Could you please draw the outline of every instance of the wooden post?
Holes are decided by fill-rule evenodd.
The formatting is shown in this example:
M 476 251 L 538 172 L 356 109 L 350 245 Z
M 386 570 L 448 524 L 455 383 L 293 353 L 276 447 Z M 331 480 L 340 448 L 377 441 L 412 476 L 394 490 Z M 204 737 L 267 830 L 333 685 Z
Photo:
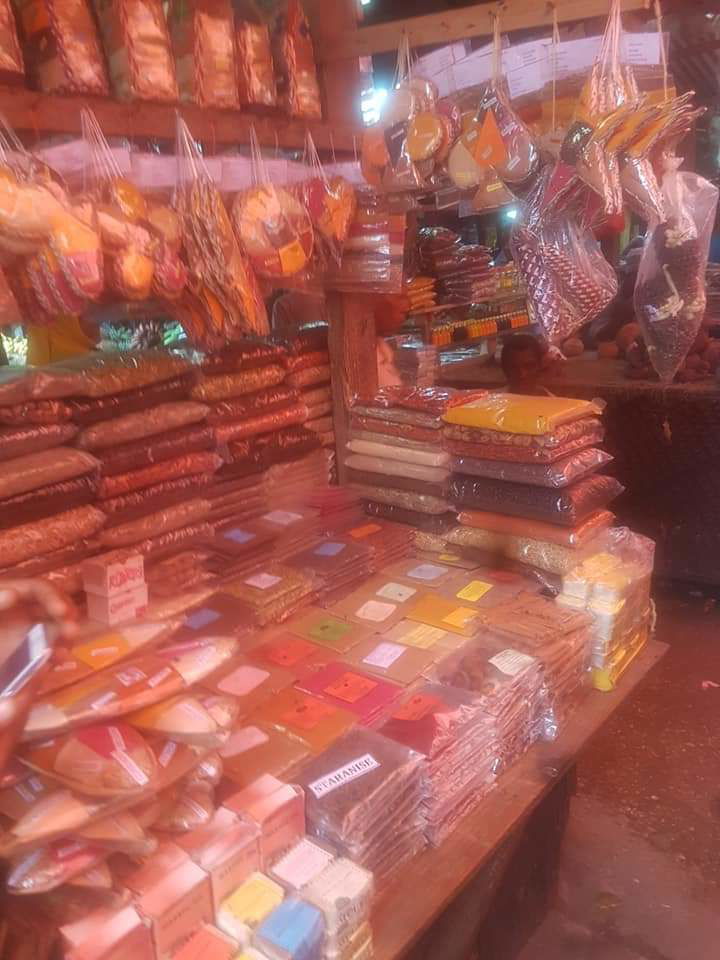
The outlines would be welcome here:
M 336 442 L 339 483 L 345 482 L 344 453 L 348 436 L 349 408 L 355 396 L 372 396 L 376 391 L 378 382 L 377 375 L 376 340 L 374 312 L 374 298 L 370 296 L 327 292 L 327 309 L 329 320 L 329 349 L 332 380 L 334 429 Z

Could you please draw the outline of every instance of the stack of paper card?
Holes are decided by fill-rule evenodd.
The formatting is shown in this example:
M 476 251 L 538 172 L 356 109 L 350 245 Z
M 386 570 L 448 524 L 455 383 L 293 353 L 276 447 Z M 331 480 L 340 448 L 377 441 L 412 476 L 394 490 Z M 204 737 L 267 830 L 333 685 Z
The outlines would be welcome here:
M 432 683 L 425 683 L 409 693 L 396 709 L 391 718 L 381 729 L 381 733 L 427 756 L 427 784 L 424 802 L 424 810 L 427 822 L 426 833 L 429 842 L 437 845 L 452 831 L 462 817 L 481 801 L 494 784 L 499 758 L 498 728 L 496 719 L 484 710 L 480 697 L 467 691 Z
M 250 608 L 255 622 L 261 625 L 284 620 L 310 599 L 313 593 L 313 582 L 309 577 L 296 568 L 273 562 L 257 568 L 251 575 L 229 581 L 222 586 L 224 592 L 240 600 Z
M 334 845 L 340 852 L 373 872 L 379 885 L 425 845 L 422 803 L 424 787 L 424 762 L 419 754 L 370 730 L 356 728 L 308 763 L 299 774 L 298 781 L 305 791 L 308 829 L 315 836 Z
M 324 702 L 355 714 L 359 722 L 365 726 L 373 726 L 380 722 L 390 713 L 394 703 L 402 693 L 402 689 L 395 684 L 375 677 L 371 677 L 343 662 L 334 661 L 319 669 L 310 671 L 298 681 L 297 688 L 318 698 Z
M 357 582 L 369 576 L 371 570 L 372 552 L 368 547 L 345 538 L 326 537 L 306 549 L 299 552 L 288 558 L 288 565 L 302 571 L 313 579 L 316 591 L 321 598 L 330 597 L 348 589 Z

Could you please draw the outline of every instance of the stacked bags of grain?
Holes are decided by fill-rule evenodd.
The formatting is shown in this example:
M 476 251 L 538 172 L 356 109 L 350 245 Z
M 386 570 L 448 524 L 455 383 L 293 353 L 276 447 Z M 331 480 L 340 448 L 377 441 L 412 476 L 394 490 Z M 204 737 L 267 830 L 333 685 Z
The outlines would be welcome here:
M 149 352 L 131 355 L 126 364 L 128 374 L 114 368 L 112 355 L 108 355 L 107 366 L 116 376 L 107 378 L 107 386 L 114 392 L 70 401 L 72 416 L 79 429 L 75 445 L 96 457 L 100 464 L 98 504 L 108 520 L 97 538 L 103 550 L 131 547 L 148 558 L 184 549 L 187 544 L 213 533 L 208 521 L 211 505 L 203 495 L 221 462 L 214 451 L 215 437 L 207 422 L 208 406 L 187 398 L 191 382 L 187 363 L 171 356 Z M 88 381 L 87 369 L 81 380 Z
M 596 536 L 613 522 L 606 506 L 624 490 L 615 479 L 596 473 L 613 458 L 596 446 L 604 436 L 598 406 L 585 401 L 551 397 L 531 397 L 508 394 L 492 394 L 452 408 L 445 413 L 445 446 L 453 457 L 450 499 L 458 511 L 461 526 L 449 532 L 446 540 L 458 547 L 504 557 L 560 578 L 595 549 Z
M 349 482 L 365 502 L 365 508 L 369 515 L 411 524 L 421 530 L 443 533 L 450 529 L 455 519 L 447 494 L 450 477 L 450 455 L 443 449 L 442 416 L 457 396 L 455 392 L 437 388 L 389 387 L 380 390 L 371 401 L 359 401 L 353 405 L 345 461 Z
M 327 341 L 327 327 L 321 327 L 298 336 L 289 346 L 288 371 L 287 382 L 300 392 L 300 396 L 308 411 L 308 418 L 305 424 L 306 428 L 318 434 L 322 445 L 326 447 L 334 447 L 335 441 L 332 407 L 331 372 Z

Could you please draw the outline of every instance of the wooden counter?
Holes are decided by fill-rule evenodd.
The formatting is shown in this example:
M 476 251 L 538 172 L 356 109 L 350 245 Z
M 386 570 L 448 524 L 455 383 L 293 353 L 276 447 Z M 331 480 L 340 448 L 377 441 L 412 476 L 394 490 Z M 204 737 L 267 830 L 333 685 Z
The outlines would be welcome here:
M 376 960 L 396 960 L 403 957 L 448 960 L 467 960 L 481 938 L 479 954 L 485 960 L 499 960 L 513 955 L 512 948 L 498 944 L 525 939 L 531 930 L 521 935 L 522 918 L 505 916 L 497 901 L 507 899 L 508 891 L 503 891 L 503 878 L 510 880 L 512 856 L 520 852 L 536 879 L 546 874 L 551 882 L 555 865 L 536 862 L 545 836 L 553 831 L 542 826 L 540 840 L 531 838 L 530 822 L 555 795 L 563 794 L 561 806 L 566 805 L 574 781 L 574 766 L 580 753 L 668 650 L 666 645 L 652 640 L 628 669 L 614 692 L 606 693 L 592 691 L 555 742 L 536 745 L 501 778 L 496 789 L 460 825 L 440 848 L 429 849 L 409 863 L 382 897 L 373 916 Z M 481 947 L 492 939 L 486 924 L 494 924 L 499 935 L 493 949 L 486 952 Z M 498 927 L 506 923 L 514 928 L 505 932 Z M 518 885 L 516 877 L 510 882 L 513 889 Z M 526 920 L 532 911 L 524 910 Z

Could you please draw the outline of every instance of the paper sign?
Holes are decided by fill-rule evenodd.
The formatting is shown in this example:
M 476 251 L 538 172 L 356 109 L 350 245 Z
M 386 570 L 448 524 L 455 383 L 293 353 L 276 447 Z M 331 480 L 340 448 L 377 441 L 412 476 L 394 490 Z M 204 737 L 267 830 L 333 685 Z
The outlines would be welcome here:
M 230 694 L 236 697 L 246 696 L 256 689 L 269 678 L 270 674 L 263 670 L 249 665 L 243 665 L 231 673 L 218 683 L 218 688 L 221 692 Z
M 459 607 L 443 618 L 443 622 L 459 628 L 466 628 L 477 615 L 475 611 L 469 608 Z
M 471 602 L 477 602 L 489 592 L 493 587 L 493 585 L 479 580 L 474 580 L 469 583 L 456 594 L 457 598 Z
M 346 544 L 335 542 L 329 542 L 321 545 L 313 551 L 315 555 L 331 557 L 335 556 L 342 552 L 345 548 Z
M 310 840 L 306 838 L 301 841 L 272 868 L 273 875 L 294 888 L 298 889 L 307 885 L 317 876 L 333 861 L 334 855 L 318 846 Z
M 271 588 L 281 582 L 281 578 L 277 576 L 264 573 L 260 573 L 249 578 L 244 581 L 247 585 L 264 590 Z
M 507 649 L 493 657 L 488 661 L 504 674 L 513 677 L 524 670 L 531 666 L 536 662 L 533 657 L 512 649 Z
M 349 535 L 355 539 L 363 539 L 375 533 L 382 531 L 382 527 L 377 524 L 369 524 L 355 528 L 349 531 Z
M 393 582 L 388 582 L 376 591 L 376 595 L 400 603 L 405 602 L 417 592 L 414 588 L 401 584 Z
M 418 625 L 399 638 L 403 644 L 414 646 L 423 649 L 427 649 L 431 647 L 446 635 L 444 631 L 438 628 L 427 625 Z
M 448 573 L 448 568 L 433 564 L 422 564 L 408 571 L 407 576 L 416 579 L 427 581 L 435 580 L 447 573 Z
M 377 687 L 377 683 L 359 674 L 349 672 L 342 675 L 335 681 L 323 690 L 326 694 L 349 703 L 355 703 L 370 693 Z
M 438 698 L 433 696 L 421 694 L 416 694 L 400 706 L 393 715 L 394 719 L 409 721 L 418 721 L 433 711 L 439 706 L 442 706 L 442 701 Z
M 282 526 L 287 526 L 303 519 L 301 514 L 286 511 L 276 510 L 264 515 L 261 519 L 274 524 Z
M 394 614 L 397 609 L 395 604 L 381 602 L 370 600 L 364 604 L 357 610 L 355 611 L 355 615 L 361 619 L 376 622 L 382 622 Z
M 367 656 L 363 659 L 363 663 L 384 669 L 391 667 L 407 650 L 403 645 L 390 642 L 382 642 Z
M 380 766 L 379 762 L 370 754 L 366 754 L 309 784 L 309 788 L 318 800 L 332 791 L 369 773 Z

